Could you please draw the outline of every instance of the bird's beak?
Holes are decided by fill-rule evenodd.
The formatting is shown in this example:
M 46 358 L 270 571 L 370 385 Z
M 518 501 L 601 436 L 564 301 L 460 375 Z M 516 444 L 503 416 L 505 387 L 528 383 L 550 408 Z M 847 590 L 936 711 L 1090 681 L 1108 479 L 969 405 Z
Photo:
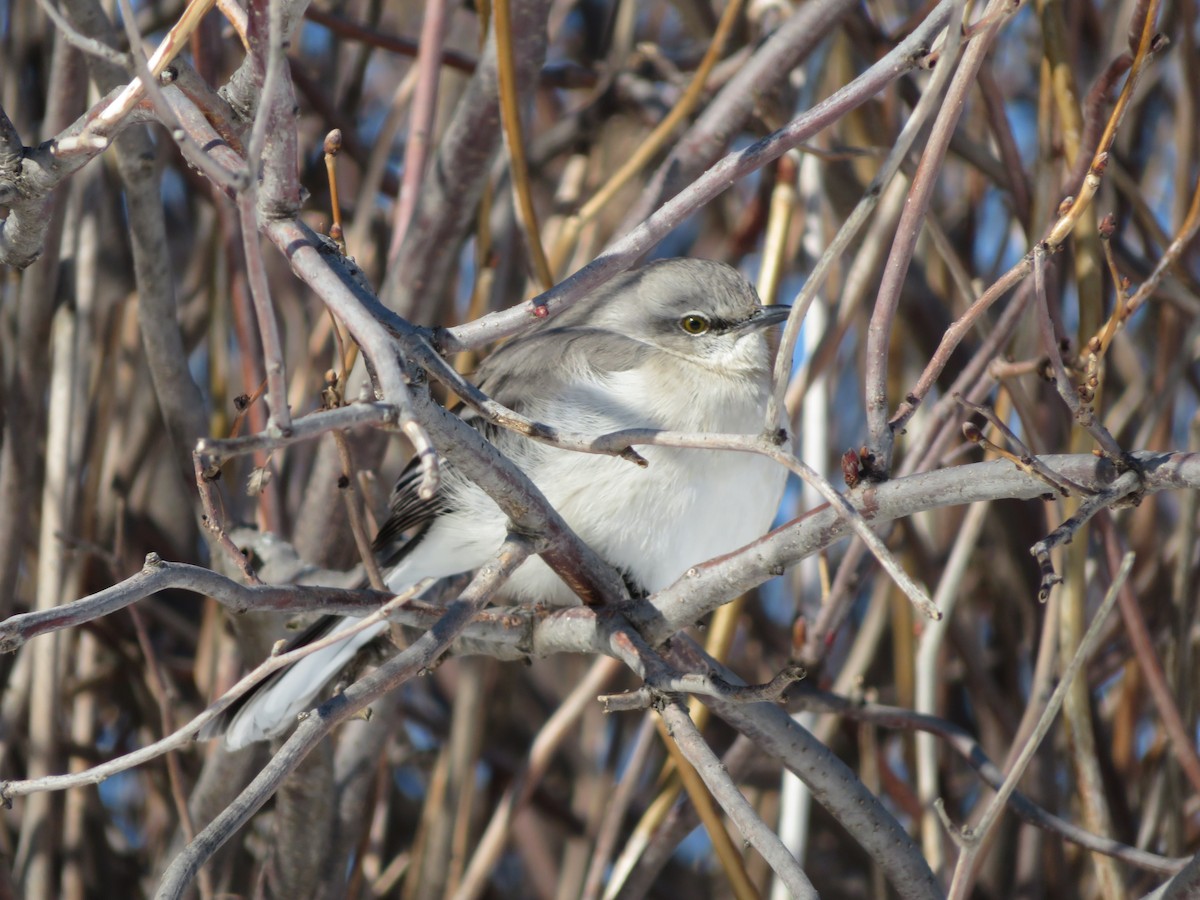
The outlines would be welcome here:
M 786 321 L 791 311 L 792 306 L 777 304 L 766 306 L 760 306 L 751 317 L 738 324 L 737 330 L 761 330 Z

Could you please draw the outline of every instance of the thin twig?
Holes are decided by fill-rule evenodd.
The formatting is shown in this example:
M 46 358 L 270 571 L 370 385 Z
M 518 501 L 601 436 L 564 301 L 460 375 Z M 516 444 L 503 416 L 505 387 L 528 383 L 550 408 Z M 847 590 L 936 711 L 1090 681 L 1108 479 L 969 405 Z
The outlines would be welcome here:
M 85 53 L 91 54 L 110 63 L 117 68 L 128 71 L 133 67 L 133 61 L 129 55 L 118 52 L 102 41 L 82 34 L 67 20 L 49 0 L 38 0 L 38 4 L 46 15 L 50 18 L 58 32 L 70 44 Z
M 1033 452 L 1028 448 L 996 413 L 991 406 L 973 403 L 955 391 L 952 395 L 958 403 L 982 416 L 1005 437 L 1007 441 L 1019 451 L 1020 457 L 987 441 L 981 432 L 978 437 L 980 443 L 986 443 L 995 451 L 1035 477 L 1041 478 L 1055 491 L 1066 497 L 1073 491 L 1079 494 L 1088 493 L 1082 486 L 1065 479 L 1043 465 Z M 966 434 L 968 440 L 976 441 L 976 437 Z
M 1083 403 L 1076 388 L 1071 382 L 1064 365 L 1059 345 L 1050 315 L 1045 283 L 1045 272 L 1048 249 L 1047 244 L 1039 244 L 1033 251 L 1033 269 L 1035 288 L 1035 309 L 1042 349 L 1048 356 L 1055 378 L 1055 385 L 1060 396 L 1071 412 L 1077 424 L 1089 432 L 1108 458 L 1119 463 L 1125 458 L 1125 452 L 1103 425 L 1096 420 L 1094 409 L 1090 404 Z
M 190 0 L 179 19 L 170 30 L 148 61 L 150 79 L 159 77 L 172 59 L 181 52 L 188 39 L 214 4 L 215 0 Z M 129 114 L 140 99 L 146 88 L 142 78 L 138 77 L 131 81 L 116 98 L 102 110 L 96 118 L 93 133 L 97 135 L 107 135 L 112 126 Z
M 714 852 L 737 900 L 757 900 L 758 894 L 746 870 L 744 861 L 734 845 L 713 801 L 715 797 L 741 830 L 743 837 L 773 863 L 780 861 L 778 867 L 786 878 L 793 897 L 816 898 L 816 893 L 796 862 L 748 804 L 702 738 L 682 705 L 673 700 L 659 703 L 659 730 L 675 764 L 680 779 L 712 843 Z M 706 783 L 711 779 L 717 786 L 715 790 Z M 775 838 L 773 846 L 768 835 Z
M 276 313 L 271 298 L 259 236 L 255 187 L 251 185 L 237 194 L 237 206 L 242 235 L 248 282 L 262 344 L 263 358 L 267 379 L 267 395 L 270 414 L 268 429 L 286 437 L 292 428 L 290 409 L 287 402 L 286 371 Z
M 978 825 L 970 829 L 964 829 L 961 835 L 962 851 L 957 863 L 949 895 L 952 900 L 960 898 L 965 873 L 969 871 L 974 858 L 987 839 L 1042 741 L 1052 725 L 1073 681 L 1089 658 L 1103 631 L 1103 626 L 1117 599 L 1118 592 L 1132 569 L 1134 554 L 1127 553 L 1089 627 L 1048 702 L 1035 730 L 1014 763 Z
M 1045 602 L 1053 586 L 1062 582 L 1062 577 L 1054 572 L 1050 554 L 1058 546 L 1070 543 L 1077 532 L 1097 513 L 1119 502 L 1139 489 L 1139 478 L 1136 472 L 1126 471 L 1110 487 L 1083 499 L 1076 512 L 1055 529 L 1050 535 L 1034 544 L 1030 552 L 1037 559 L 1041 575 L 1038 596 L 1040 602 Z

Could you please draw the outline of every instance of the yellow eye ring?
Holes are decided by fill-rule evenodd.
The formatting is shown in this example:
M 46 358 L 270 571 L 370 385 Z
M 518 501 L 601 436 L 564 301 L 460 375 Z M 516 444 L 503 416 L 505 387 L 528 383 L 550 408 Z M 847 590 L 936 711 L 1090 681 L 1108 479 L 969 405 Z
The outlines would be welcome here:
M 680 327 L 687 333 L 691 335 L 701 335 L 708 331 L 710 327 L 710 322 L 706 317 L 693 313 L 682 317 L 680 321 Z

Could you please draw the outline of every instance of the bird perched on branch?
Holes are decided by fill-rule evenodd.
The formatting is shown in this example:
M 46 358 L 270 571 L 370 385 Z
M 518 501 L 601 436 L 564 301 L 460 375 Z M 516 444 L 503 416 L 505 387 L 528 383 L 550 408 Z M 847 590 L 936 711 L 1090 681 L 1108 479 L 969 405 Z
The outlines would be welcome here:
M 621 274 L 541 327 L 499 347 L 481 364 L 474 382 L 493 399 L 531 419 L 567 431 L 596 435 L 637 428 L 696 433 L 754 433 L 760 431 L 771 383 L 770 352 L 762 331 L 786 319 L 788 307 L 762 305 L 753 287 L 732 267 L 711 261 L 670 258 Z M 468 410 L 464 415 L 528 476 L 576 533 L 639 590 L 652 593 L 670 585 L 692 566 L 740 547 L 766 533 L 780 502 L 786 472 L 767 458 L 748 452 L 655 446 L 638 448 L 648 465 L 551 446 L 489 424 Z M 374 544 L 391 590 L 399 592 L 426 578 L 439 578 L 474 570 L 493 559 L 507 534 L 507 518 L 483 489 L 446 465 L 438 492 L 427 500 L 418 495 L 419 469 L 411 464 L 398 479 L 391 500 L 391 513 Z M 382 623 L 296 662 L 204 730 L 202 738 L 224 733 L 227 747 L 236 748 L 283 733 L 362 647 L 386 629 Z M 579 603 L 570 588 L 538 557 L 522 564 L 502 589 L 503 600 L 563 605 Z M 355 620 L 327 616 L 297 640 L 305 642 L 347 627 Z

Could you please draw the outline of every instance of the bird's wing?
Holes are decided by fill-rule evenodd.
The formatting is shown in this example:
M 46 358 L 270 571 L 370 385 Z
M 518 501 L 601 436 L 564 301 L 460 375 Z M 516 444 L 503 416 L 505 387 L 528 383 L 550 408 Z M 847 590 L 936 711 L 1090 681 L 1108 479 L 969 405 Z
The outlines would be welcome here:
M 562 394 L 564 384 L 604 374 L 625 371 L 641 365 L 652 348 L 638 340 L 612 331 L 581 326 L 571 326 L 537 331 L 510 341 L 493 351 L 479 367 L 473 380 L 493 400 L 519 412 L 524 408 L 537 408 L 543 400 L 550 400 Z
M 373 543 L 373 550 L 383 568 L 392 568 L 418 545 L 435 518 L 448 509 L 443 490 L 436 492 L 433 497 L 427 499 L 420 496 L 419 489 L 422 478 L 419 457 L 414 457 L 407 465 L 399 477 L 392 491 L 390 502 L 390 515 L 380 528 Z M 406 538 L 405 532 L 412 532 Z
M 473 380 L 491 398 L 517 412 L 539 410 L 545 401 L 561 395 L 564 382 L 628 369 L 639 365 L 648 349 L 643 343 L 613 332 L 583 327 L 568 327 L 542 330 L 510 341 L 491 353 L 477 371 Z M 395 567 L 418 545 L 437 516 L 452 511 L 453 492 L 442 489 L 428 500 L 418 495 L 421 476 L 418 460 L 414 458 L 402 472 L 392 492 L 389 518 L 381 527 L 374 543 L 374 550 L 384 568 Z M 469 410 L 460 413 L 465 421 L 481 431 L 490 440 L 494 440 L 496 427 Z M 443 463 L 443 481 L 454 476 L 449 466 Z

